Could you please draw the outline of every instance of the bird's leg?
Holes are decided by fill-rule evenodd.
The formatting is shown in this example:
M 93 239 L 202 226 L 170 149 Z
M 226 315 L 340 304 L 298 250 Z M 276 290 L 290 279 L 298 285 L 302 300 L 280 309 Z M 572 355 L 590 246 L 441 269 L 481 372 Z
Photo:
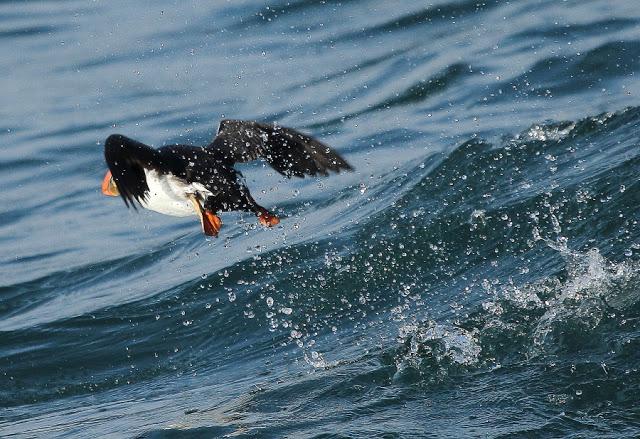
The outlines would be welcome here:
M 280 219 L 276 215 L 258 204 L 251 195 L 245 185 L 241 188 L 241 192 L 244 197 L 244 201 L 240 207 L 240 209 L 248 211 L 253 211 L 258 218 L 259 222 L 263 225 L 268 227 L 272 227 L 280 223 Z
M 222 222 L 218 216 L 214 213 L 210 211 L 203 208 L 195 194 L 187 194 L 188 197 L 193 206 L 194 210 L 198 216 L 201 222 L 203 232 L 208 236 L 212 236 L 217 237 L 222 225 Z

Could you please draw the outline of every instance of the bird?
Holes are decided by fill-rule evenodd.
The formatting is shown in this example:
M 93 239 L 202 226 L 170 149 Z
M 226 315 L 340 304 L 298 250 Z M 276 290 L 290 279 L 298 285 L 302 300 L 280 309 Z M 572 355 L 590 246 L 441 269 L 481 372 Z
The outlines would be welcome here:
M 313 138 L 294 129 L 281 126 L 277 124 L 242 120 L 224 119 L 219 124 L 218 131 L 211 143 L 205 146 L 174 144 L 155 149 L 143 143 L 120 134 L 109 135 L 104 144 L 104 155 L 108 169 L 102 181 L 102 194 L 110 196 L 120 196 L 127 207 L 136 210 L 140 207 L 167 215 L 182 217 L 198 216 L 204 235 L 217 237 L 223 224 L 218 214 L 231 211 L 245 211 L 254 213 L 262 225 L 272 227 L 280 223 L 280 219 L 276 214 L 261 206 L 254 200 L 240 172 L 234 168 L 235 164 L 263 158 L 274 170 L 286 177 L 328 176 L 330 172 L 353 171 L 353 167 L 332 148 Z

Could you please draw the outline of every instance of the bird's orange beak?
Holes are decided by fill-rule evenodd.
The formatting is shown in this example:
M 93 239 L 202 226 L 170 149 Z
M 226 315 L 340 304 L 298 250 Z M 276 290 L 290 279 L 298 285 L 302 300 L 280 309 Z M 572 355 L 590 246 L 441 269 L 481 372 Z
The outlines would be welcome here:
M 113 179 L 111 172 L 107 171 L 103 180 L 102 185 L 102 194 L 109 196 L 118 196 L 119 192 L 117 187 Z

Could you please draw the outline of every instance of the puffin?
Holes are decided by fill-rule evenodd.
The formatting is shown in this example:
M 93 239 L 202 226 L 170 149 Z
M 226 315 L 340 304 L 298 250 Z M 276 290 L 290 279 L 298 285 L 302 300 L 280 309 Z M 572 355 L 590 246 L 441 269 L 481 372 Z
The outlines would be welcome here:
M 235 164 L 263 158 L 272 168 L 285 177 L 328 176 L 331 172 L 352 171 L 353 167 L 332 148 L 317 140 L 296 130 L 278 125 L 249 121 L 225 119 L 220 122 L 217 133 L 212 142 L 205 146 L 174 144 L 155 149 L 145 144 L 120 134 L 111 134 L 104 143 L 104 155 L 108 169 L 102 183 L 102 194 L 109 196 L 120 196 L 127 207 L 137 210 L 138 206 L 167 215 L 180 217 L 198 216 L 204 235 L 217 237 L 223 224 L 219 216 L 220 212 L 243 211 L 254 213 L 262 225 L 272 227 L 280 223 L 277 215 L 258 204 L 252 196 Z

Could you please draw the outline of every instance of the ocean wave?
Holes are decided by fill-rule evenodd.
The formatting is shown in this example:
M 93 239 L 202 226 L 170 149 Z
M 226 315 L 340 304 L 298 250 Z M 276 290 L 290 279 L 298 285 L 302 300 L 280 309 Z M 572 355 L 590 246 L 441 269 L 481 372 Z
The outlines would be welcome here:
M 108 3 L 81 10 L 71 3 L 4 2 L 0 10 L 7 29 L 0 65 L 7 71 L 2 125 L 0 216 L 0 364 L 1 436 L 95 436 L 369 437 L 422 436 L 428 431 L 443 437 L 584 436 L 635 435 L 638 400 L 639 225 L 640 111 L 636 97 L 638 61 L 637 8 L 634 2 L 437 1 L 425 6 L 377 1 L 295 1 L 266 5 L 252 0 L 238 3 L 176 5 Z M 263 229 L 252 215 L 226 213 L 220 239 L 203 238 L 197 221 L 126 210 L 120 200 L 101 197 L 99 186 L 105 171 L 101 141 L 116 130 L 155 146 L 174 142 L 207 144 L 221 118 L 256 119 L 299 128 L 338 149 L 357 170 L 325 179 L 287 180 L 261 162 L 239 166 L 257 199 L 283 218 L 278 227 Z

